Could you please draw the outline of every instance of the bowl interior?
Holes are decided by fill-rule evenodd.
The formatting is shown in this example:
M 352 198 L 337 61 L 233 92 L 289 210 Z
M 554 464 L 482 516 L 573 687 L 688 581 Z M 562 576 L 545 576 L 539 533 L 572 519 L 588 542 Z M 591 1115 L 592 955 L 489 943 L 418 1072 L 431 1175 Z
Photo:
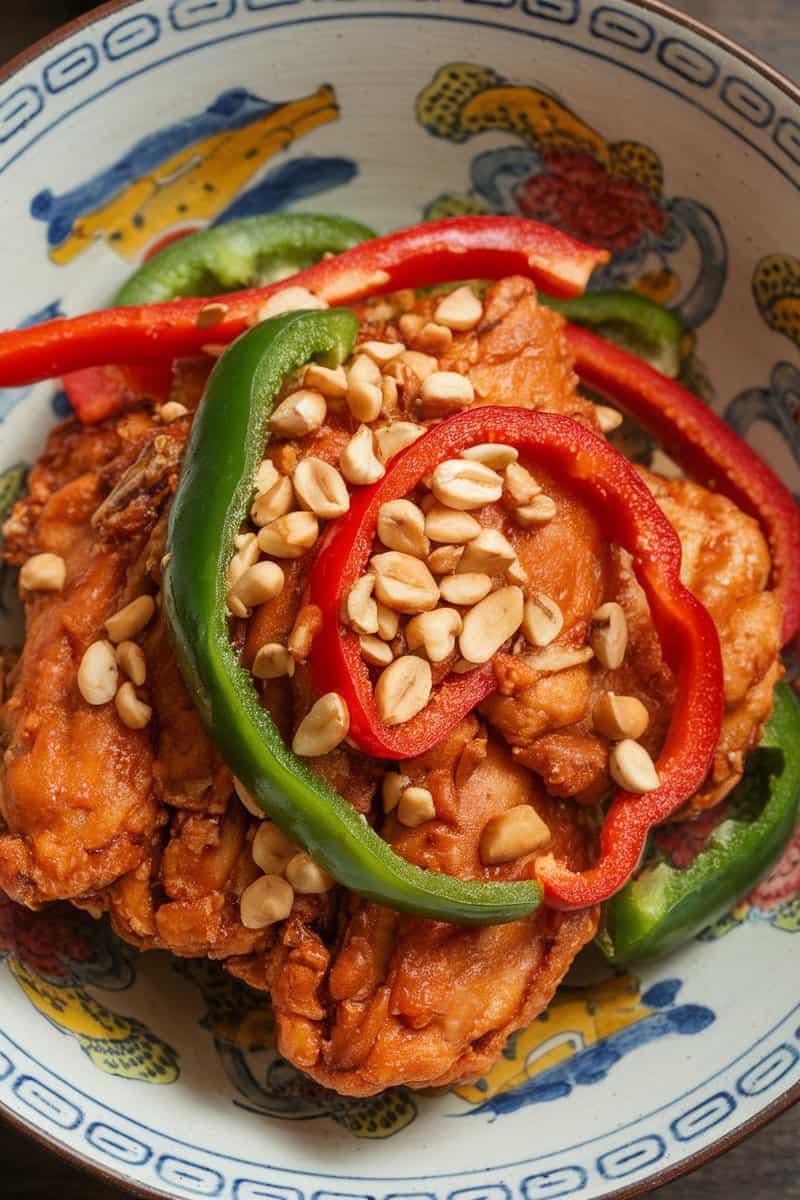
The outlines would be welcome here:
M 800 111 L 796 94 L 733 50 L 650 4 L 562 0 L 395 0 L 382 6 L 351 0 L 145 0 L 119 6 L 45 49 L 0 84 L 0 212 L 7 286 L 0 295 L 2 326 L 16 326 L 101 305 L 150 248 L 175 231 L 252 212 L 289 208 L 347 213 L 384 231 L 433 215 L 494 210 L 543 218 L 614 254 L 595 284 L 634 287 L 677 309 L 685 326 L 680 376 L 763 453 L 795 489 L 798 484 L 800 261 L 792 255 L 800 164 Z M 369 1101 L 347 1101 L 311 1085 L 276 1055 L 268 1006 L 209 964 L 138 955 L 113 940 L 105 926 L 66 912 L 34 915 L 0 904 L 0 1105 L 27 1126 L 121 1181 L 161 1194 L 302 1199 L 306 1196 L 409 1197 L 603 1197 L 672 1172 L 788 1101 L 797 1079 L 799 959 L 790 950 L 800 919 L 797 842 L 771 880 L 689 949 L 665 963 L 618 975 L 587 958 L 544 1016 L 516 1038 L 487 1078 L 436 1096 L 397 1091 Z M 6 512 L 65 400 L 56 386 L 0 392 L 0 477 Z M 7 636 L 12 636 L 15 583 L 6 571 L 1 581 Z M 631 428 L 629 451 L 648 460 L 652 445 Z M 770 980 L 754 999 L 753 979 Z

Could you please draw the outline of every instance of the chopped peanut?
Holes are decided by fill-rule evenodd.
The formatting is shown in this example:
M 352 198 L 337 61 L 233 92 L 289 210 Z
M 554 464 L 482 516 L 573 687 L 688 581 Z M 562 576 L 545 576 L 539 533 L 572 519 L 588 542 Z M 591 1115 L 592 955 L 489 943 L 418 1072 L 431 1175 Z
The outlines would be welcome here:
M 41 553 L 32 556 L 24 563 L 20 571 L 19 580 L 21 588 L 26 591 L 58 592 L 63 589 L 66 578 L 66 562 L 61 556 L 51 553 Z
M 304 757 L 318 757 L 328 753 L 341 743 L 346 737 L 349 731 L 350 720 L 347 706 L 343 698 L 334 691 L 321 696 L 300 723 L 293 739 L 292 748 L 295 754 Z
M 411 655 L 405 655 L 396 659 L 381 674 L 375 687 L 375 702 L 381 720 L 387 725 L 396 725 L 408 721 L 426 706 L 430 697 L 432 681 L 430 665 L 421 658 Z
M 550 830 L 531 805 L 521 804 L 491 818 L 484 827 L 480 841 L 480 858 L 485 865 L 496 865 L 513 861 L 546 846 L 551 840 Z

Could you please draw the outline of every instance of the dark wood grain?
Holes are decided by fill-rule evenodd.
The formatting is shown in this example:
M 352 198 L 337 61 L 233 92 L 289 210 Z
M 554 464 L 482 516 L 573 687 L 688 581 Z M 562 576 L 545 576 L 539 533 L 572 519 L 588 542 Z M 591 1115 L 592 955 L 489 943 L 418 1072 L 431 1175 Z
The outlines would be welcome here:
M 800 1200 L 800 1173 L 797 1169 L 800 1140 L 800 1105 L 724 1156 L 654 1194 L 663 1200 Z M 719 29 L 756 52 L 787 75 L 800 77 L 800 0 L 672 0 L 675 7 Z M 0 1198 L 7 1200 L 119 1200 L 124 1193 L 84 1175 L 23 1136 L 0 1124 Z M 58 25 L 91 9 L 94 5 L 77 0 L 0 0 L 0 62 L 4 61 Z

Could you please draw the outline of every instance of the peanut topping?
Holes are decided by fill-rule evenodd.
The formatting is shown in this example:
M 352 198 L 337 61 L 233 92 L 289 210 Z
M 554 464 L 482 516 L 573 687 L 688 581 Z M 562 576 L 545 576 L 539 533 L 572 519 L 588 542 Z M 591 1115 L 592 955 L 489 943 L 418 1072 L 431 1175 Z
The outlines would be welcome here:
M 362 635 L 359 639 L 359 645 L 362 656 L 368 664 L 383 667 L 388 666 L 393 660 L 393 655 L 391 647 L 377 636 L 369 635 Z
M 462 459 L 449 459 L 439 464 L 433 472 L 431 486 L 436 499 L 443 505 L 462 511 L 476 509 L 500 499 L 503 485 L 502 478 L 494 471 L 480 463 Z
M 508 586 L 491 593 L 467 612 L 464 617 L 462 633 L 459 638 L 459 647 L 461 655 L 470 662 L 483 663 L 490 661 L 503 643 L 517 632 L 522 621 L 524 598 L 522 590 L 515 586 Z
M 464 332 L 471 330 L 480 322 L 483 314 L 483 307 L 480 301 L 469 286 L 465 285 L 456 289 L 440 301 L 435 311 L 435 317 L 436 321 L 455 331 Z
M 321 392 L 304 387 L 292 393 L 279 403 L 273 412 L 269 422 L 272 432 L 280 436 L 289 438 L 302 437 L 318 431 L 324 422 L 327 410 L 325 399 Z
M 442 545 L 428 555 L 427 561 L 429 568 L 434 575 L 452 574 L 457 570 L 465 548 L 459 545 Z
M 624 659 L 628 640 L 627 619 L 621 606 L 615 602 L 609 602 L 602 605 L 593 613 L 590 630 L 590 643 L 600 663 L 607 669 L 614 670 L 621 666 Z
M 347 394 L 347 377 L 343 367 L 329 368 L 313 362 L 306 366 L 303 375 L 303 388 L 319 391 L 325 398 L 332 400 L 342 400 Z
M 439 586 L 442 599 L 449 604 L 461 606 L 475 605 L 485 598 L 491 590 L 491 580 L 489 576 L 481 573 L 469 573 L 447 576 L 440 580 Z
M 24 563 L 20 571 L 19 579 L 20 587 L 26 591 L 58 592 L 63 589 L 66 577 L 66 562 L 61 556 L 51 553 L 41 553 L 32 556 Z
M 348 625 L 357 633 L 363 635 L 375 635 L 378 631 L 378 606 L 373 596 L 376 577 L 372 574 L 366 574 L 358 579 L 349 592 L 345 602 L 345 619 Z
M 287 476 L 277 478 L 276 482 L 262 493 L 257 496 L 250 510 L 251 521 L 258 527 L 267 525 L 290 512 L 294 503 L 294 490 L 291 481 Z
M 420 400 L 424 418 L 429 419 L 448 416 L 470 406 L 474 401 L 474 390 L 470 381 L 460 373 L 445 371 L 433 371 L 426 377 L 421 387 Z
M 117 643 L 134 638 L 137 634 L 141 632 L 150 621 L 155 613 L 155 601 L 151 595 L 142 595 L 131 602 L 106 621 L 106 629 L 112 642 Z
M 375 437 L 367 425 L 362 424 L 340 454 L 340 469 L 345 479 L 350 483 L 356 485 L 364 485 L 376 482 L 385 474 L 385 469 L 375 453 Z
M 256 865 L 268 875 L 283 875 L 288 862 L 301 848 L 272 821 L 264 819 L 264 811 L 260 810 L 262 822 L 256 832 L 251 849 L 252 858 Z
M 118 679 L 118 668 L 114 649 L 110 642 L 101 640 L 91 644 L 84 653 L 77 673 L 77 684 L 82 697 L 90 705 L 97 706 L 110 702 L 116 695 Z
M 427 566 L 417 558 L 401 552 L 391 551 L 371 557 L 370 566 L 376 576 L 375 595 L 381 603 L 398 612 L 414 614 L 432 609 L 436 606 L 439 596 L 439 589 Z
M 348 382 L 347 403 L 351 413 L 357 420 L 367 423 L 374 421 L 380 415 L 382 404 L 381 372 L 376 363 L 367 355 L 361 354 L 354 361 L 348 372 Z
M 518 457 L 518 452 L 516 448 L 502 443 L 482 443 L 468 448 L 462 452 L 462 458 L 472 461 L 477 461 L 494 470 L 501 471 L 510 464 L 515 463 Z
M 274 294 L 261 307 L 258 314 L 258 322 L 286 313 L 294 311 L 325 309 L 329 306 L 326 301 L 300 286 L 289 286 Z
M 384 812 L 388 814 L 396 808 L 403 792 L 410 784 L 409 777 L 396 772 L 389 772 L 385 775 L 382 785 L 382 799 Z
M 233 587 L 245 572 L 258 561 L 260 552 L 256 535 L 252 533 L 238 535 L 234 542 L 238 550 L 232 557 L 227 569 L 227 580 L 229 587 Z M 233 612 L 238 616 L 247 616 L 246 612 Z
M 304 757 L 318 757 L 328 753 L 341 743 L 346 737 L 349 731 L 350 720 L 347 706 L 343 698 L 334 691 L 321 696 L 300 723 L 293 739 L 292 748 L 295 754 Z
M 413 337 L 414 348 L 433 356 L 439 356 L 445 353 L 451 346 L 453 339 L 452 331 L 446 326 L 433 322 L 426 322 L 419 325 Z
M 463 626 L 462 617 L 456 609 L 443 607 L 414 617 L 409 621 L 405 631 L 408 647 L 412 650 L 422 649 L 429 661 L 437 663 L 445 660 L 453 653 L 457 636 L 461 633 Z
M 519 507 L 531 504 L 536 496 L 540 494 L 542 490 L 539 484 L 528 470 L 518 463 L 511 463 L 506 468 L 504 480 L 506 491 L 514 506 Z
M 312 512 L 321 519 L 335 519 L 348 511 L 350 506 L 349 492 L 344 480 L 335 467 L 313 456 L 302 459 L 294 471 L 293 480 L 295 493 L 303 508 Z
M 385 641 L 391 641 L 397 636 L 399 625 L 399 614 L 382 603 L 377 603 L 377 633 L 378 637 Z
M 126 681 L 119 687 L 115 697 L 115 706 L 120 719 L 126 727 L 135 730 L 140 730 L 146 727 L 152 717 L 152 708 L 138 698 L 134 685 L 131 681 Z
M 281 477 L 274 464 L 271 459 L 265 457 L 262 461 L 256 471 L 254 479 L 254 490 L 256 495 L 268 492 L 278 481 Z
M 409 421 L 395 421 L 376 430 L 375 437 L 380 458 L 385 463 L 401 451 L 424 435 L 426 431 L 425 427 Z
M 197 327 L 201 329 L 212 327 L 222 321 L 229 311 L 229 306 L 221 302 L 211 302 L 203 306 L 198 313 L 196 323 Z
M 375 702 L 380 717 L 384 724 L 391 726 L 403 723 L 411 719 L 426 706 L 430 697 L 432 682 L 431 667 L 425 660 L 413 655 L 405 655 L 398 658 L 381 673 L 375 688 Z
M 423 384 L 428 376 L 438 369 L 438 361 L 435 357 L 412 350 L 407 350 L 390 365 L 387 372 L 391 375 L 395 375 L 395 368 L 401 364 L 411 370 Z
M 383 367 L 404 352 L 406 348 L 404 344 L 399 342 L 366 341 L 358 345 L 358 351 L 369 356 L 378 366 Z
M 286 647 L 279 643 L 273 642 L 262 645 L 257 652 L 252 664 L 252 672 L 255 677 L 261 679 L 269 679 L 287 676 L 292 677 L 295 671 L 295 661 Z
M 232 612 L 231 600 L 236 601 L 248 610 L 272 600 L 282 592 L 284 584 L 284 573 L 277 563 L 262 561 L 249 568 L 240 578 L 230 591 L 228 601 Z
M 610 407 L 603 405 L 595 405 L 595 413 L 601 432 L 606 434 L 615 430 L 620 427 L 623 421 L 623 417 L 621 413 Z
M 380 541 L 389 549 L 423 559 L 429 553 L 430 547 L 425 531 L 425 516 L 415 504 L 405 498 L 386 502 L 379 507 L 377 522 L 377 531 Z
M 610 691 L 603 694 L 595 705 L 592 716 L 595 729 L 603 736 L 610 740 L 639 739 L 645 732 L 649 724 L 649 712 L 642 702 L 633 696 L 618 695 Z
M 259 547 L 264 553 L 280 559 L 293 559 L 301 557 L 316 542 L 319 531 L 317 518 L 313 513 L 302 511 L 288 513 L 262 528 L 258 536 Z
M 483 528 L 478 536 L 466 544 L 458 568 L 459 573 L 479 572 L 491 575 L 505 572 L 508 566 L 516 560 L 516 551 L 502 533 L 495 529 Z
M 546 647 L 560 634 L 564 623 L 563 613 L 557 603 L 550 597 L 542 593 L 535 593 L 525 602 L 522 626 L 523 633 L 530 644 L 537 647 Z
M 404 789 L 400 796 L 397 808 L 397 818 L 399 823 L 407 827 L 414 828 L 436 817 L 436 811 L 432 793 L 424 787 L 411 786 Z
M 413 342 L 416 338 L 425 324 L 424 318 L 414 313 L 406 313 L 399 317 L 398 325 L 401 333 L 407 342 Z
M 284 879 L 275 875 L 264 875 L 246 888 L 241 897 L 240 904 L 240 918 L 244 928 L 258 930 L 286 919 L 291 912 L 294 900 L 294 893 L 290 884 Z
M 546 525 L 556 516 L 556 506 L 552 498 L 544 494 L 538 494 L 526 505 L 516 508 L 514 514 L 517 521 L 523 528 L 534 528 Z
M 145 655 L 141 647 L 133 641 L 125 641 L 116 646 L 116 657 L 118 666 L 135 686 L 141 686 L 145 683 L 147 670 Z
M 524 656 L 524 661 L 534 669 L 546 674 L 553 674 L 586 664 L 595 656 L 591 647 L 571 648 L 556 646 L 551 646 L 544 649 L 538 654 Z
M 528 573 L 520 561 L 515 558 L 513 562 L 508 565 L 505 572 L 505 576 L 508 582 L 515 583 L 526 587 L 530 581 Z
M 189 411 L 187 407 L 179 402 L 175 401 L 169 401 L 158 408 L 158 415 L 162 422 L 169 423 L 188 415 Z
M 446 543 L 462 543 L 469 542 L 480 534 L 482 527 L 478 521 L 468 513 L 434 502 L 426 513 L 425 532 L 432 541 Z
M 314 638 L 320 632 L 322 625 L 322 614 L 320 608 L 314 604 L 303 604 L 297 615 L 287 643 L 289 651 L 295 662 L 305 662 L 310 654 Z
M 523 804 L 511 808 L 489 820 L 483 830 L 480 841 L 480 858 L 485 865 L 496 865 L 513 861 L 546 846 L 551 840 L 550 830 L 531 805 Z
M 637 794 L 641 794 L 656 790 L 661 783 L 655 766 L 648 752 L 637 742 L 630 739 L 624 739 L 612 747 L 609 756 L 609 769 L 613 779 L 625 790 Z
M 247 812 L 258 820 L 263 821 L 266 815 L 264 810 L 258 804 L 255 798 L 239 779 L 234 777 L 233 781 L 234 791 L 240 802 Z
M 297 894 L 320 894 L 330 891 L 335 885 L 335 879 L 320 866 L 305 851 L 300 851 L 290 859 L 286 866 L 286 878 Z

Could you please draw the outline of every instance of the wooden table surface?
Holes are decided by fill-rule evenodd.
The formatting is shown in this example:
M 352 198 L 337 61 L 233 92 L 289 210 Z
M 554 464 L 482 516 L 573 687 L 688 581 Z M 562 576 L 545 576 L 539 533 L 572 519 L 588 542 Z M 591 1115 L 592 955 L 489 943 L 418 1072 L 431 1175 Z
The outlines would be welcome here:
M 656 1192 L 659 1200 L 773 1200 L 800 1200 L 800 1104 L 743 1144 L 695 1173 Z M 800 0 L 672 0 L 674 6 L 720 29 L 795 79 L 800 78 Z M 100 1183 L 65 1164 L 20 1135 L 0 1124 L 0 1200 L 122 1200 L 121 1190 Z M 89 10 L 95 5 L 79 0 L 0 0 L 0 63 L 63 22 Z

